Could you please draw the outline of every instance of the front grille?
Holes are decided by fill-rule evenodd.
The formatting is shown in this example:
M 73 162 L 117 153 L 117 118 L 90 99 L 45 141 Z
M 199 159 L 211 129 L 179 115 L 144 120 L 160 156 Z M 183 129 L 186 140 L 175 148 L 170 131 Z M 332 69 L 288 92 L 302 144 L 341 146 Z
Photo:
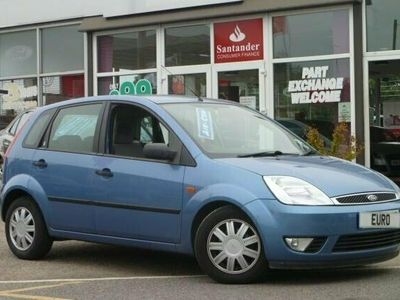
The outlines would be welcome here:
M 335 252 L 340 252 L 355 251 L 372 249 L 390 246 L 395 245 L 400 243 L 400 230 L 393 230 L 389 231 L 383 231 L 365 234 L 365 233 L 353 235 L 347 235 L 339 237 L 332 251 Z
M 308 247 L 306 248 L 304 252 L 307 253 L 315 253 L 319 252 L 325 243 L 327 239 L 327 237 L 315 237 Z
M 365 203 L 369 203 L 385 201 L 396 200 L 396 194 L 394 193 L 367 193 L 363 194 L 351 195 L 340 197 L 335 198 L 337 202 L 338 202 L 342 204 L 350 204 Z M 376 199 L 371 201 L 367 198 L 372 195 L 376 196 Z

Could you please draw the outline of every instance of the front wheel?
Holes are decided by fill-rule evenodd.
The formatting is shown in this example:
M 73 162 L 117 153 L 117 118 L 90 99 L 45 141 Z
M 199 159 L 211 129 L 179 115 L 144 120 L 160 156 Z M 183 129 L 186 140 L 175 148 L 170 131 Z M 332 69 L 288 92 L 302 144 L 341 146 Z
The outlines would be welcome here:
M 40 211 L 34 202 L 29 197 L 22 197 L 17 199 L 12 203 L 7 211 L 5 226 L 5 231 L 8 244 L 12 252 L 19 258 L 32 260 L 41 258 L 47 254 L 51 248 L 53 242 L 51 238 L 49 237 L 46 226 Z
M 224 206 L 212 212 L 203 220 L 198 229 L 195 239 L 195 253 L 199 264 L 203 271 L 216 281 L 223 283 L 246 283 L 255 281 L 260 277 L 261 273 L 267 269 L 267 263 L 263 251 L 262 242 L 258 233 L 251 221 L 246 215 L 237 209 L 231 206 Z

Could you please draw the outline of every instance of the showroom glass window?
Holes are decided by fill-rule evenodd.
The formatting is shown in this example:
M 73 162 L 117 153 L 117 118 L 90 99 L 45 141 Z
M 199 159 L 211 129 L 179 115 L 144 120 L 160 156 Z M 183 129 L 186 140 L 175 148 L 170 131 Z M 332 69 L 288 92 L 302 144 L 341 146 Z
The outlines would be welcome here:
M 148 95 L 157 94 L 157 84 L 156 77 L 157 77 L 156 73 L 143 73 L 139 74 L 114 76 L 98 77 L 98 87 L 97 91 L 98 95 L 105 95 L 109 94 L 113 91 L 116 90 L 120 91 L 120 88 L 124 82 L 132 83 L 135 88 L 140 80 L 147 80 L 150 84 L 150 90 L 142 93 L 137 91 L 131 94 L 139 95 L 138 94 L 144 95 Z
M 97 92 L 98 95 L 118 94 L 143 95 L 157 93 L 157 48 L 156 29 L 152 30 L 132 31 L 120 33 L 101 35 L 97 36 Z
M 376 51 L 400 50 L 400 21 L 399 0 L 365 0 L 366 7 L 367 39 L 367 51 L 371 52 Z
M 4 80 L 0 80 L 0 89 L 9 91 L 7 95 L 0 95 L 1 100 L 0 105 L 0 129 L 4 128 L 17 114 L 27 109 L 36 107 L 38 104 L 38 86 L 37 77 L 32 77 L 34 78 L 29 78 Z
M 335 11 L 320 12 L 286 16 L 273 17 L 273 26 L 274 58 L 300 57 L 305 56 L 323 55 L 349 53 L 349 14 L 348 10 L 333 10 Z
M 195 25 L 193 26 L 173 27 L 165 29 L 165 63 L 166 67 L 187 65 L 210 64 L 210 25 Z
M 342 59 L 286 63 L 277 64 L 274 66 L 275 106 L 275 118 L 281 120 L 288 120 L 282 124 L 304 129 L 308 126 L 318 128 L 321 134 L 325 137 L 329 139 L 336 124 L 341 121 L 346 122 L 350 122 L 350 90 L 349 59 Z
M 179 95 L 187 95 L 194 96 L 199 95 L 202 97 L 206 97 L 206 73 L 200 73 L 198 74 L 193 74 L 171 75 L 168 76 L 168 94 Z
M 130 70 L 128 71 L 152 68 L 156 68 L 156 34 L 155 30 L 146 30 L 148 31 L 143 31 L 106 35 L 98 37 L 97 43 L 98 72 L 110 72 L 124 70 Z
M 38 27 L 34 29 L 0 33 L 0 88 L 8 91 L 7 95 L 1 96 L 0 107 L 0 127 L 4 127 L 14 115 L 26 109 L 67 99 L 84 96 L 84 56 L 83 33 L 79 32 L 78 25 L 68 25 L 49 27 Z
M 332 134 L 335 127 L 339 122 L 346 122 L 351 129 L 351 90 L 349 40 L 349 9 L 337 9 L 324 11 L 273 17 L 274 81 L 274 117 L 284 125 L 305 139 L 309 126 L 317 128 L 322 135 L 327 147 L 332 138 Z
M 79 25 L 74 25 L 70 26 L 64 26 L 47 28 L 41 29 L 41 83 L 43 103 L 47 105 L 57 102 L 73 98 L 83 97 L 85 95 L 84 86 L 84 47 L 83 42 L 84 40 L 83 33 L 79 31 Z M 51 76 L 47 76 L 50 72 Z
M 7 95 L 0 95 L 0 129 L 5 127 L 17 114 L 29 108 L 38 106 L 38 102 L 37 55 L 37 45 L 36 30 L 21 31 L 0 34 L 0 89 L 9 91 Z
M 366 15 L 367 49 L 366 58 L 368 62 L 368 69 L 369 103 L 369 150 L 369 160 L 371 168 L 382 173 L 400 185 L 400 150 L 399 152 L 400 133 L 400 60 L 398 59 L 400 51 L 400 2 L 397 0 L 364 0 Z M 382 60 L 383 55 L 385 59 Z
M 37 70 L 37 55 L 36 32 L 35 30 L 25 31 L 1 34 L 0 35 L 0 77 L 6 77 L 36 74 Z

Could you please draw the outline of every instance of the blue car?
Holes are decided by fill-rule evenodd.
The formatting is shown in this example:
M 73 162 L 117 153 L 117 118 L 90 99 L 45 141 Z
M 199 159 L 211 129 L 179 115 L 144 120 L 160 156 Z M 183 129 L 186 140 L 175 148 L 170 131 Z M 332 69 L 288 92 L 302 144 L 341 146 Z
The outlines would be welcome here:
M 350 266 L 385 261 L 398 255 L 400 239 L 400 189 L 393 182 L 376 172 L 356 164 L 331 157 L 323 157 L 301 139 L 276 122 L 253 110 L 232 102 L 171 96 L 101 96 L 63 102 L 37 109 L 15 139 L 6 155 L 1 201 L 1 213 L 5 225 L 7 242 L 12 252 L 21 259 L 40 259 L 48 253 L 54 241 L 68 239 L 132 246 L 194 255 L 203 271 L 217 281 L 225 283 L 241 283 L 255 281 L 268 268 L 288 269 Z

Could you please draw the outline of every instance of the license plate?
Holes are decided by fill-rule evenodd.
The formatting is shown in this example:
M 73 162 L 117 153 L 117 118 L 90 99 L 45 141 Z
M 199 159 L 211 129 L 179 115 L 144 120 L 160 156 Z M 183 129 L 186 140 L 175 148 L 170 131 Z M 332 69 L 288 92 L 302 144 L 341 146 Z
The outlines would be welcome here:
M 399 211 L 382 211 L 378 212 L 364 212 L 360 213 L 359 224 L 359 228 L 400 228 L 400 216 Z
M 391 165 L 394 166 L 400 166 L 400 160 L 391 160 Z

